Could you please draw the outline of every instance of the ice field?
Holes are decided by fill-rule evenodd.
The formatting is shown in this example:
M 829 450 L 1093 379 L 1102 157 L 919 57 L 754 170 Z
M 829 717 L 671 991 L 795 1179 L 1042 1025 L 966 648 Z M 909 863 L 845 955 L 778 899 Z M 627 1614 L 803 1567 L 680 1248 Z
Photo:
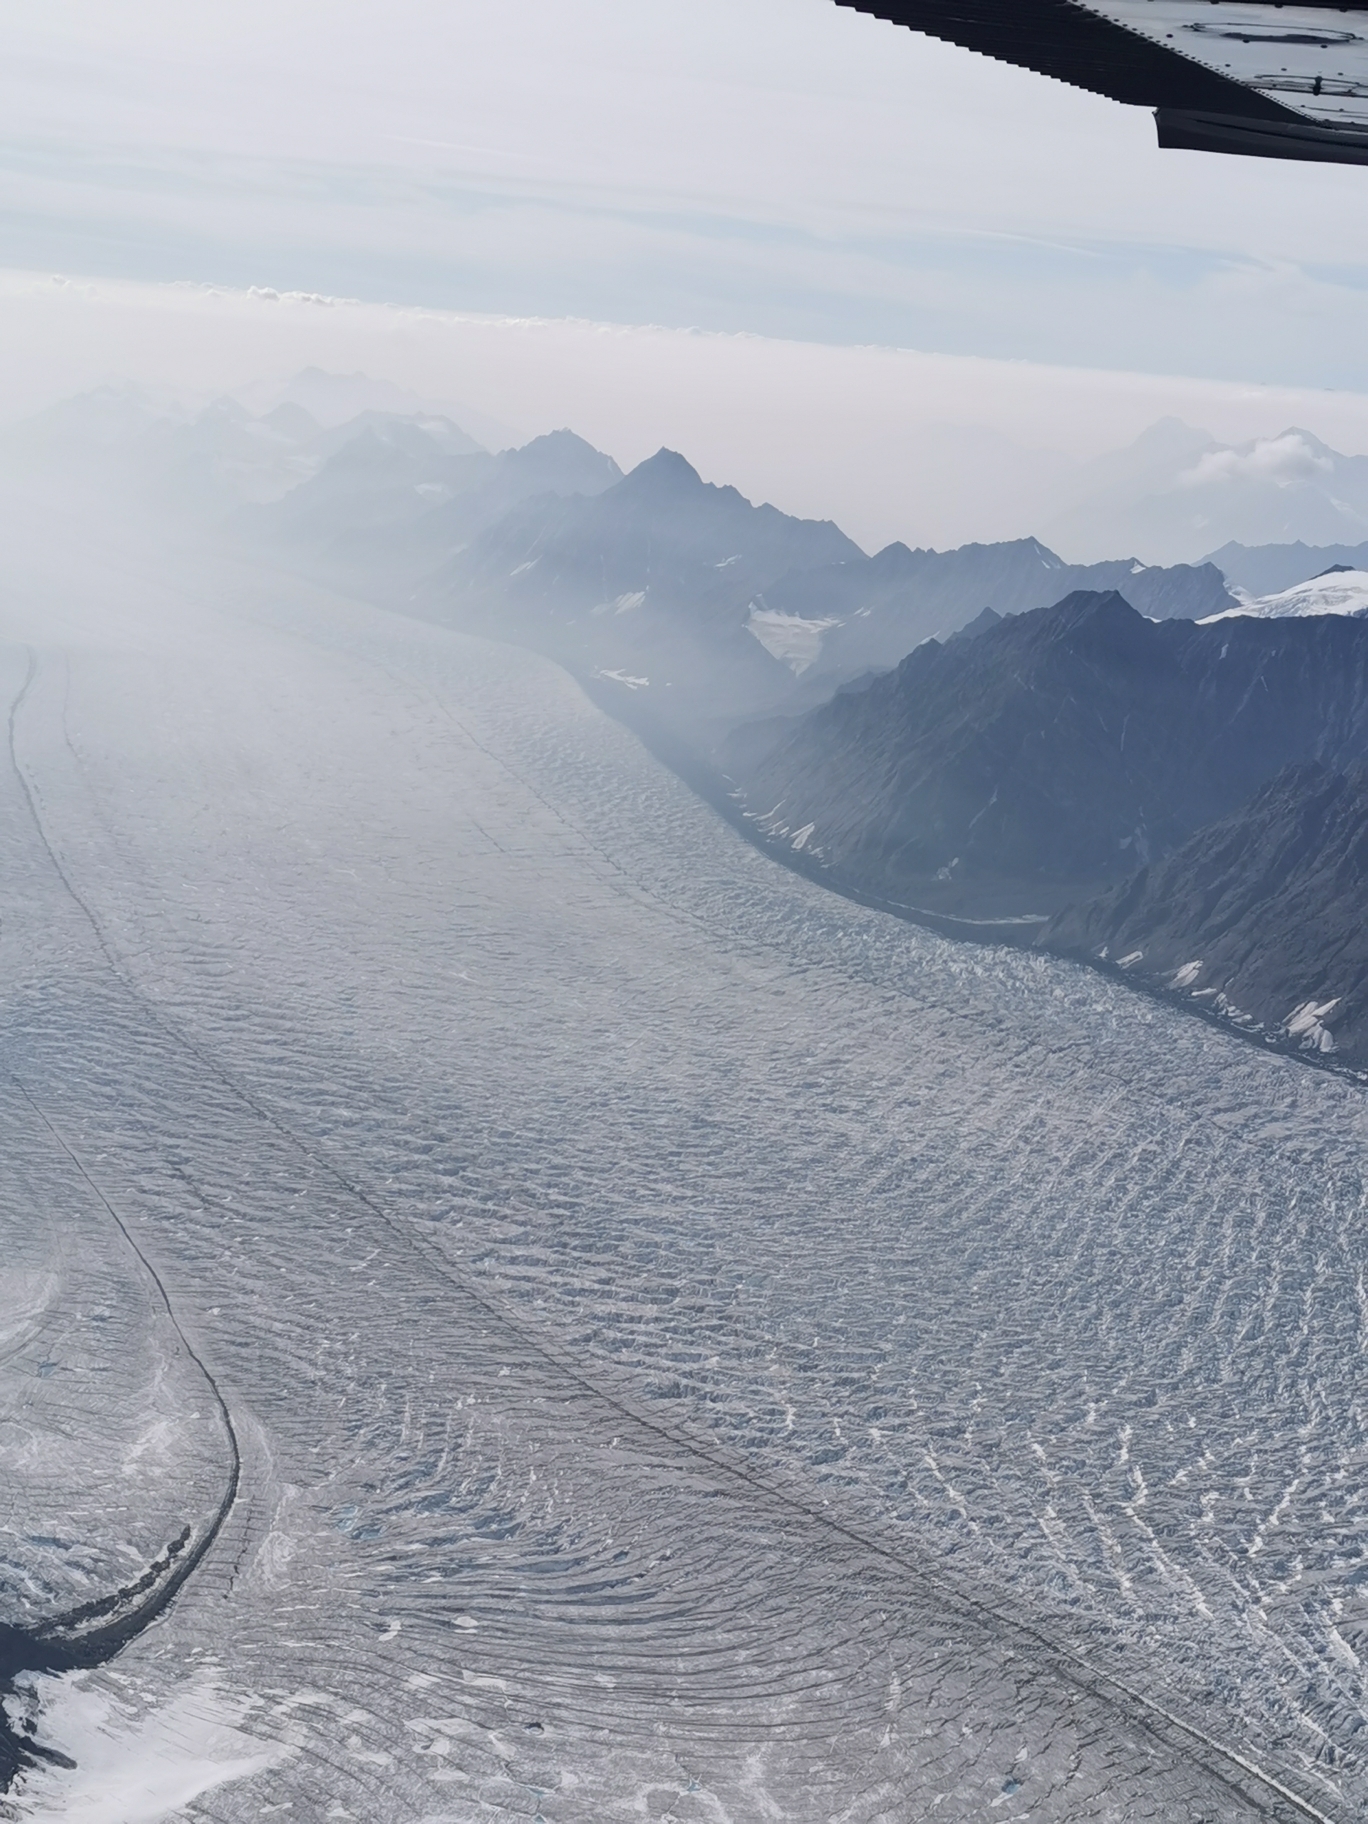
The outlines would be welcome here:
M 203 1554 L 167 1609 L 97 1669 L 22 1679 L 8 1710 L 66 1758 L 19 1775 L 0 1816 L 106 1824 L 185 1819 L 723 1821 L 1357 1819 L 1368 1810 L 1365 1098 L 1360 1088 L 1254 1048 L 1066 965 L 947 942 L 826 893 L 755 853 L 549 663 L 244 569 L 17 520 L 0 584 L 0 690 L 9 724 L 0 795 L 0 1622 L 27 1631 L 137 1581 L 185 1531 Z

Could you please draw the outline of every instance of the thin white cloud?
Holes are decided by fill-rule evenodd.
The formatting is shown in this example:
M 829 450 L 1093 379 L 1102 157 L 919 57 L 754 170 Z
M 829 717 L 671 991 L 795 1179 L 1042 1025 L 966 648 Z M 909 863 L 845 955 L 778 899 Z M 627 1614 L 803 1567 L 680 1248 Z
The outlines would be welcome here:
M 1243 480 L 1251 480 L 1284 487 L 1334 473 L 1334 459 L 1314 450 L 1304 437 L 1295 432 L 1288 432 L 1276 437 L 1259 439 L 1246 449 L 1227 449 L 1205 453 L 1192 468 L 1179 475 L 1179 486 L 1194 488 Z

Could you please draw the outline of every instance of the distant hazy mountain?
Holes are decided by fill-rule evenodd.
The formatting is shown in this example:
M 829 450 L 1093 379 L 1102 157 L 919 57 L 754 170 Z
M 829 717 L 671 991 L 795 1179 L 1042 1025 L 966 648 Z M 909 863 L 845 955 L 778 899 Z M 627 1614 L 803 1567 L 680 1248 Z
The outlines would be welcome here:
M 795 720 L 742 732 L 725 749 L 729 769 L 763 833 L 810 856 L 837 881 L 885 897 L 971 917 L 1052 912 L 1180 845 L 1199 827 L 1231 812 L 1283 765 L 1316 759 L 1337 766 L 1368 760 L 1368 622 L 1340 616 L 1272 620 L 1246 616 L 1203 626 L 1184 621 L 1150 622 L 1114 594 L 1076 594 L 1054 607 L 1004 620 L 969 639 L 920 645 L 894 671 Z
M 516 508 L 441 569 L 419 597 L 426 609 L 545 645 L 577 668 L 630 679 L 624 688 L 653 691 L 662 711 L 688 703 L 690 712 L 726 714 L 740 706 L 779 701 L 792 690 L 793 672 L 747 629 L 753 602 L 782 575 L 864 557 L 857 547 L 832 523 L 795 519 L 768 505 L 754 506 L 733 488 L 704 483 L 684 457 L 664 449 L 610 488 L 591 498 L 538 497 Z
M 305 550 L 320 563 L 358 561 L 373 549 L 390 550 L 399 534 L 432 510 L 435 504 L 477 485 L 497 459 L 442 435 L 444 425 L 368 412 L 328 435 L 328 449 L 315 472 L 282 498 L 239 517 L 239 529 L 263 540 Z
M 241 509 L 241 525 L 256 535 L 325 552 L 333 543 L 351 541 L 358 554 L 383 531 L 412 523 L 491 477 L 504 477 L 479 525 L 497 517 L 521 492 L 513 478 L 524 469 L 530 476 L 521 493 L 555 484 L 556 466 L 565 471 L 566 486 L 588 486 L 595 463 L 603 486 L 619 475 L 615 465 L 577 440 L 539 439 L 557 453 L 551 457 L 513 453 L 511 459 L 489 456 L 460 425 L 430 412 L 403 415 L 368 407 L 341 425 L 323 425 L 298 401 L 286 400 L 259 416 L 227 396 L 196 412 L 128 389 L 110 387 L 75 396 L 11 429 L 0 443 L 0 453 L 58 470 L 63 478 L 116 498 L 220 520 Z M 451 547 L 439 542 L 430 563 Z
M 1299 541 L 1291 544 L 1250 546 L 1230 542 L 1209 554 L 1207 560 L 1221 570 L 1231 587 L 1251 597 L 1261 597 L 1275 594 L 1322 574 L 1333 567 L 1368 570 L 1368 542 L 1355 545 L 1310 546 Z
M 1289 1041 L 1305 1050 L 1363 1065 L 1368 1063 L 1368 773 L 1358 769 L 1342 775 L 1311 764 L 1284 770 L 1232 815 L 1208 827 L 1166 859 L 1142 870 L 1101 898 L 1063 913 L 1044 930 L 1039 943 L 1060 954 L 1112 964 L 1135 978 L 1178 994 L 1251 1029 Z
M 321 458 L 312 448 L 324 433 L 302 408 L 287 406 L 255 418 L 235 400 L 223 398 L 193 413 L 170 401 L 153 401 L 134 388 L 102 387 L 64 401 L 7 431 L 2 444 L 7 455 L 58 470 L 66 478 L 116 498 L 132 498 L 201 515 L 221 513 L 242 502 L 260 502 L 279 497 L 310 475 Z
M 100 386 L 65 398 L 3 431 L 5 451 L 37 458 L 72 459 L 95 457 L 108 450 L 127 448 L 155 431 L 182 424 L 194 415 L 176 398 L 153 395 L 149 390 L 129 384 Z
M 271 506 L 238 517 L 242 535 L 278 546 L 331 575 L 348 579 L 386 596 L 407 596 L 415 583 L 522 502 L 535 496 L 595 495 L 622 479 L 617 463 L 568 431 L 555 432 L 513 452 L 462 451 L 458 428 L 430 418 L 399 418 L 369 413 L 331 434 L 339 443 L 315 474 Z
M 368 433 L 395 447 L 409 449 L 416 453 L 435 448 L 442 456 L 453 457 L 486 454 L 484 450 L 463 427 L 444 415 L 429 413 L 397 413 L 368 408 L 341 424 L 324 428 L 311 441 L 311 448 L 319 459 L 324 462 Z M 302 408 L 288 404 L 276 408 L 270 417 L 277 418 L 283 413 L 300 412 Z
M 418 527 L 416 541 L 434 566 L 525 502 L 543 496 L 591 498 L 602 494 L 624 479 L 617 462 L 566 428 L 537 438 L 518 449 L 503 451 L 482 470 L 478 482 L 463 493 L 432 503 Z
M 1081 559 L 1096 559 L 1119 550 L 1137 551 L 1149 562 L 1189 562 L 1232 540 L 1247 546 L 1302 541 L 1314 545 L 1361 542 L 1368 534 L 1368 457 L 1344 457 L 1307 431 L 1294 428 L 1241 445 L 1227 445 L 1174 419 L 1166 419 L 1151 427 L 1132 446 L 1082 466 L 1070 480 L 1071 503 L 1042 524 L 1044 538 Z
M 756 600 L 753 630 L 764 640 L 788 631 L 796 669 L 811 670 L 812 680 L 842 681 L 865 670 L 892 667 L 923 639 L 948 636 L 988 606 L 1000 614 L 1013 614 L 1050 604 L 1079 589 L 1122 591 L 1135 608 L 1153 618 L 1199 618 L 1235 605 L 1220 572 L 1214 565 L 1161 568 L 1125 559 L 1088 566 L 1071 566 L 1034 538 L 988 545 L 974 544 L 943 552 L 892 545 L 875 555 L 784 575 Z
M 442 404 L 363 373 L 335 374 L 311 365 L 283 383 L 261 382 L 240 389 L 237 396 L 252 414 L 263 414 L 283 404 L 298 404 L 318 423 L 327 428 L 337 428 L 369 412 L 401 417 L 455 417 L 478 442 L 474 447 L 505 448 L 526 440 L 515 429 L 466 405 Z
M 367 412 L 404 416 L 420 414 L 431 409 L 424 400 L 389 381 L 373 378 L 363 373 L 337 374 L 310 365 L 279 386 L 266 383 L 244 391 L 245 403 L 265 409 L 287 402 L 301 406 L 320 426 L 337 427 Z
M 1278 593 L 1249 599 L 1233 609 L 1211 618 L 1224 621 L 1234 616 L 1251 616 L 1261 618 L 1279 618 L 1327 615 L 1368 615 L 1368 571 L 1335 565 L 1322 574 Z

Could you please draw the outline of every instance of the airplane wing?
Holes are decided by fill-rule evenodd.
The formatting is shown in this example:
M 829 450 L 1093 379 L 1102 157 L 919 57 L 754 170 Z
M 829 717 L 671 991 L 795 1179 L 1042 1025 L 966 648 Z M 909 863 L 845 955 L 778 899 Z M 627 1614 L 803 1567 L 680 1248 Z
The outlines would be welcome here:
M 1154 108 L 1161 146 L 1327 162 L 1368 164 L 1368 0 L 1341 0 L 1335 5 L 1284 4 L 1277 0 L 837 0 L 838 3 L 1122 102 Z

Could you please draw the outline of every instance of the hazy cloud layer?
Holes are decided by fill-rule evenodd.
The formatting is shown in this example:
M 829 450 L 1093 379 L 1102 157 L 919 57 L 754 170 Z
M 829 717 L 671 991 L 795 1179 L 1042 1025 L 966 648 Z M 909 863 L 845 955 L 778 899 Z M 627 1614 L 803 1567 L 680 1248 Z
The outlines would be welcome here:
M 359 371 L 402 388 L 411 402 L 443 408 L 488 444 L 512 443 L 568 424 L 629 468 L 665 443 L 686 453 L 705 475 L 797 514 L 834 518 L 868 550 L 897 538 L 939 546 L 1039 532 L 1073 561 L 1120 555 L 1111 526 L 1055 527 L 1079 463 L 1127 443 L 1161 416 L 1176 414 L 1230 444 L 1265 439 L 1250 459 L 1257 465 L 1315 462 L 1315 454 L 1272 440 L 1299 425 L 1346 453 L 1368 452 L 1368 402 L 1363 397 L 860 347 L 559 320 L 493 318 L 333 301 L 322 296 L 0 274 L 0 417 L 13 419 L 86 387 L 131 378 L 203 401 L 230 389 L 260 406 L 276 383 L 311 363 L 342 374 Z M 1181 435 L 1156 472 L 1174 477 L 1200 461 L 1202 446 Z
M 169 0 L 48 0 L 9 21 L 7 67 L 0 75 L 0 216 L 11 263 L 140 279 L 256 284 L 478 311 L 643 322 L 1292 384 L 1368 388 L 1368 343 L 1360 332 L 1368 272 L 1368 172 L 1157 151 L 1149 117 L 814 0 L 555 0 L 325 0 L 190 9 Z

